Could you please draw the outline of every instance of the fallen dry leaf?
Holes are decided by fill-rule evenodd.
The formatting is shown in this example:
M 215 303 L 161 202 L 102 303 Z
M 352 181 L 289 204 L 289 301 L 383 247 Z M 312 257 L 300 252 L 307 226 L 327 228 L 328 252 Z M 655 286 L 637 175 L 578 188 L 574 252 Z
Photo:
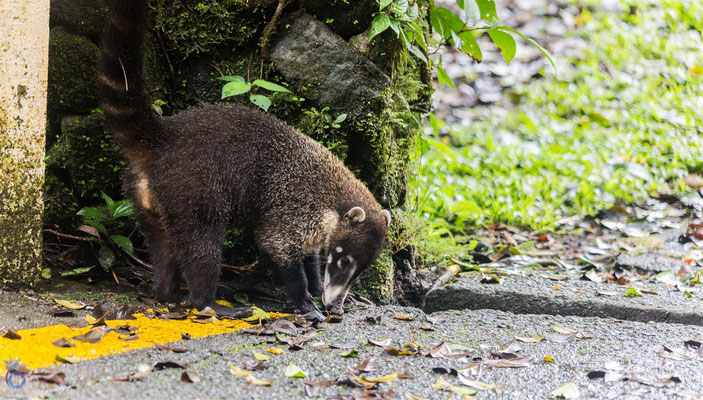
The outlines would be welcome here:
M 555 398 L 572 399 L 579 398 L 580 394 L 578 388 L 574 382 L 570 382 L 558 388 L 551 392 L 551 396 Z
M 75 345 L 64 338 L 62 338 L 57 340 L 52 343 L 54 346 L 66 348 L 75 347 Z
M 21 340 L 22 338 L 18 333 L 10 329 L 9 329 L 1 336 L 7 339 L 14 340 Z
M 386 347 L 390 346 L 392 342 L 392 338 L 388 338 L 380 340 L 367 339 L 367 343 L 373 346 L 382 347 Z
M 193 383 L 197 383 L 201 380 L 198 376 L 193 373 L 189 373 L 188 371 L 183 371 L 181 375 L 181 380 L 182 382 Z

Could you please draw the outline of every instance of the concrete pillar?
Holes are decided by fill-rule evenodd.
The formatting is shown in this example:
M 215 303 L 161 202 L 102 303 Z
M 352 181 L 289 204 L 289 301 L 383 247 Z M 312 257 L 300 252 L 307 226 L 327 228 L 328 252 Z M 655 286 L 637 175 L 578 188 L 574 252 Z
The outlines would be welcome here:
M 41 236 L 43 200 L 44 167 L 49 30 L 49 0 L 0 0 L 0 282 L 32 284 L 39 278 L 42 265 L 42 243 Z

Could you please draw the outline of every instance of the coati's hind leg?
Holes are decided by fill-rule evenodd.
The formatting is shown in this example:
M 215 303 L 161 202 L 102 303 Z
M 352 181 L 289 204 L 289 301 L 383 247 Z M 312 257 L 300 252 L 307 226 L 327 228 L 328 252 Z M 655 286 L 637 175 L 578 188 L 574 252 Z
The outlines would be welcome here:
M 320 268 L 320 260 L 319 251 L 315 251 L 315 252 L 306 256 L 303 262 L 305 273 L 307 280 L 307 289 L 308 293 L 315 297 L 321 296 L 323 292 L 323 286 L 321 281 Z
M 170 250 L 169 239 L 165 228 L 154 214 L 149 214 L 141 219 L 142 223 L 142 230 L 145 237 L 150 260 L 153 270 L 153 292 L 159 301 L 166 303 L 171 302 L 177 302 L 183 300 L 185 293 L 179 293 L 181 278 L 177 266 L 173 260 L 173 256 Z
M 232 308 L 217 304 L 215 300 L 216 290 L 219 282 L 221 255 L 221 250 L 224 238 L 224 227 L 212 221 L 181 221 L 174 224 L 179 229 L 172 235 L 175 258 L 179 266 L 184 272 L 188 285 L 190 303 L 200 310 L 209 307 L 215 311 L 219 317 L 241 318 L 250 316 L 253 311 L 251 307 Z

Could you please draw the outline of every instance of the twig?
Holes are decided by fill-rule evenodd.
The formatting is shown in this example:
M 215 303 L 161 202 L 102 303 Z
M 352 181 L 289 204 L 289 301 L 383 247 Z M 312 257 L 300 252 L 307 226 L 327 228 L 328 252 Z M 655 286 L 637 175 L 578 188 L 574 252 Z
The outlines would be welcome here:
M 446 271 L 439 277 L 435 281 L 427 292 L 427 294 L 437 289 L 447 283 L 453 276 L 457 275 L 460 269 L 458 265 L 452 265 L 447 267 Z
M 261 56 L 262 58 L 260 72 L 260 79 L 263 79 L 263 71 L 264 61 L 269 57 L 269 51 L 270 41 L 281 14 L 290 1 L 288 0 L 279 0 L 277 7 L 270 21 L 266 26 L 262 34 L 261 45 Z
M 87 237 L 82 237 L 61 233 L 60 232 L 50 229 L 45 229 L 42 231 L 46 232 L 51 233 L 58 237 L 63 238 L 75 240 L 91 242 L 93 241 L 91 238 Z
M 164 55 L 166 59 L 172 78 L 176 77 L 175 76 L 175 70 L 169 56 L 165 46 L 163 38 L 160 30 L 157 30 L 157 37 L 158 39 Z

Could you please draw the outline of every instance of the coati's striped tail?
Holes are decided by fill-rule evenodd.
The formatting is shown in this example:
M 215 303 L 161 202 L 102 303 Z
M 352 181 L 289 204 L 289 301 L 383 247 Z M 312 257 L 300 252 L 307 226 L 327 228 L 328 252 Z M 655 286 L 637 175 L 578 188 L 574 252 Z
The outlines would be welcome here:
M 103 36 L 101 63 L 101 74 L 98 80 L 98 91 L 106 124 L 113 134 L 113 139 L 124 151 L 129 152 L 136 148 L 144 149 L 144 144 L 148 148 L 151 143 L 158 141 L 162 131 L 161 118 L 152 111 L 144 89 L 142 43 L 146 26 L 147 0 L 109 0 L 109 11 Z

